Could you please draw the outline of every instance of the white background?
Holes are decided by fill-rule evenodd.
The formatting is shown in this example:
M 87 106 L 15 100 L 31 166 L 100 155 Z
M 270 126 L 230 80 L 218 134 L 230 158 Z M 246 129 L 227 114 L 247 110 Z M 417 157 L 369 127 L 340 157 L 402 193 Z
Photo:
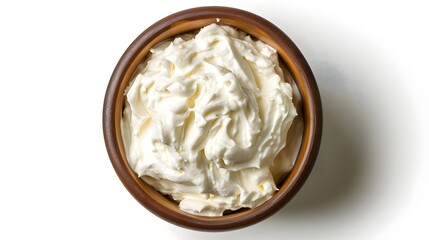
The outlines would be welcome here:
M 0 213 L 0 239 L 267 239 L 428 239 L 427 221 L 429 212 L 428 137 L 429 108 L 428 91 L 428 9 L 419 1 L 270 1 L 169 1 L 165 0 L 99 2 L 81 1 L 1 1 L 0 6 Z M 132 198 L 118 179 L 111 165 L 104 146 L 101 115 L 104 93 L 114 67 L 127 46 L 144 30 L 156 21 L 179 10 L 203 5 L 221 5 L 242 8 L 267 18 L 288 34 L 303 52 L 314 72 L 320 88 L 324 110 L 324 124 L 323 141 L 317 163 L 312 174 L 302 190 L 288 205 L 269 219 L 245 229 L 221 233 L 198 232 L 180 228 L 163 221 L 150 213 Z

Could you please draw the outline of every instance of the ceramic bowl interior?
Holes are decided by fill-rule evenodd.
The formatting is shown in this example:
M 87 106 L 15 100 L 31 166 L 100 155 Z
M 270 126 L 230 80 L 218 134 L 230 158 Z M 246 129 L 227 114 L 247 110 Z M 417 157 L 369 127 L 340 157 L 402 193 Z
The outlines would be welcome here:
M 183 227 L 209 231 L 234 229 L 247 226 L 262 220 L 273 214 L 289 201 L 298 191 L 307 178 L 314 164 L 320 144 L 322 125 L 322 112 L 319 92 L 313 75 L 310 68 L 302 54 L 292 41 L 276 26 L 264 19 L 252 13 L 237 9 L 222 7 L 201 7 L 187 10 L 173 14 L 161 20 L 150 27 L 139 36 L 130 46 L 119 61 L 112 75 L 106 92 L 103 113 L 103 128 L 106 147 L 113 166 L 117 174 L 130 193 L 145 207 L 158 216 L 172 223 Z M 252 209 L 244 209 L 232 212 L 220 217 L 207 217 L 191 215 L 180 210 L 177 203 L 160 193 L 137 177 L 127 162 L 122 141 L 120 124 L 125 97 L 124 92 L 140 63 L 144 61 L 152 47 L 162 41 L 184 33 L 197 30 L 205 26 L 216 22 L 220 24 L 232 26 L 245 32 L 277 49 L 280 59 L 293 77 L 302 99 L 301 111 L 303 120 L 303 133 L 300 147 L 294 167 L 279 185 L 279 189 L 272 198 L 260 206 Z

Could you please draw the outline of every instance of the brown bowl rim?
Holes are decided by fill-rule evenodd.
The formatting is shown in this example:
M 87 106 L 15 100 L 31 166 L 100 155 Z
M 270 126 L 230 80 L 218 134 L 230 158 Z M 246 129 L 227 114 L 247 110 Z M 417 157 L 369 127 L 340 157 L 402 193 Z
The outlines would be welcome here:
M 112 164 L 118 176 L 128 191 L 147 209 L 164 220 L 182 227 L 198 230 L 210 231 L 231 230 L 251 225 L 263 220 L 275 213 L 294 197 L 308 177 L 313 167 L 320 147 L 322 130 L 322 106 L 319 91 L 313 74 L 305 58 L 298 48 L 284 32 L 266 19 L 254 14 L 237 8 L 211 6 L 187 9 L 168 16 L 155 23 L 139 35 L 132 43 L 123 54 L 113 72 L 106 91 L 103 109 L 103 131 L 106 148 Z M 303 142 L 299 155 L 299 166 L 295 166 L 287 180 L 288 185 L 283 184 L 280 190 L 270 200 L 258 207 L 235 215 L 233 214 L 221 217 L 202 217 L 174 211 L 156 202 L 143 188 L 141 183 L 136 182 L 136 178 L 130 171 L 119 147 L 116 110 L 117 111 L 116 101 L 120 96 L 119 87 L 124 78 L 125 73 L 133 60 L 148 42 L 177 23 L 209 18 L 215 20 L 229 19 L 246 22 L 257 29 L 262 30 L 277 44 L 276 48 L 284 49 L 284 53 L 281 57 L 285 62 L 294 77 L 299 77 L 300 84 L 299 88 L 303 99 L 303 103 L 305 123 Z M 304 138 L 307 139 L 304 145 Z

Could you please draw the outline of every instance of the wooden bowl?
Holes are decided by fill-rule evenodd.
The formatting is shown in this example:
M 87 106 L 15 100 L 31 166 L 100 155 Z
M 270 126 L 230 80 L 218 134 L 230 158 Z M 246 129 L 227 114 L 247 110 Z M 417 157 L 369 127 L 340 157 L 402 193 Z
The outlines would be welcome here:
M 136 200 L 153 213 L 167 221 L 180 226 L 193 229 L 210 231 L 235 229 L 251 225 L 268 217 L 277 211 L 289 201 L 299 190 L 309 175 L 316 159 L 320 145 L 322 128 L 322 112 L 320 96 L 313 74 L 303 55 L 292 41 L 277 27 L 265 19 L 252 13 L 237 9 L 224 7 L 201 7 L 186 10 L 173 14 L 155 23 L 142 33 L 128 48 L 119 61 L 112 75 L 105 95 L 103 113 L 103 130 L 106 147 L 113 166 L 121 181 Z M 302 113 L 304 128 L 301 146 L 293 169 L 278 187 L 280 189 L 268 201 L 256 208 L 235 211 L 220 217 L 208 217 L 191 215 L 180 210 L 177 203 L 160 193 L 140 179 L 129 166 L 125 156 L 121 135 L 120 124 L 124 101 L 124 90 L 135 72 L 137 67 L 145 58 L 153 46 L 162 41 L 180 34 L 199 29 L 214 22 L 232 26 L 245 32 L 277 49 L 279 56 L 291 74 L 298 87 L 302 100 Z

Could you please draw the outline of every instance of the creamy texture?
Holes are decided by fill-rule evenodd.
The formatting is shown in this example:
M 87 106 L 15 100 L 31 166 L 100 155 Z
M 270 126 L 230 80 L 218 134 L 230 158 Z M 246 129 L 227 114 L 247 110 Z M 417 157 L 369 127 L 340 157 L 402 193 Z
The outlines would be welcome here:
M 225 210 L 234 210 L 244 207 L 255 207 L 268 200 L 277 189 L 270 170 L 276 155 L 285 147 L 287 132 L 297 114 L 292 101 L 292 87 L 284 81 L 276 50 L 261 41 L 255 41 L 249 36 L 230 27 L 213 24 L 202 28 L 195 38 L 185 39 L 181 37 L 160 44 L 152 49 L 150 57 L 126 91 L 126 100 L 122 123 L 123 140 L 128 161 L 132 169 L 145 181 L 164 194 L 168 194 L 177 201 L 182 210 L 193 214 L 209 216 L 221 216 Z

